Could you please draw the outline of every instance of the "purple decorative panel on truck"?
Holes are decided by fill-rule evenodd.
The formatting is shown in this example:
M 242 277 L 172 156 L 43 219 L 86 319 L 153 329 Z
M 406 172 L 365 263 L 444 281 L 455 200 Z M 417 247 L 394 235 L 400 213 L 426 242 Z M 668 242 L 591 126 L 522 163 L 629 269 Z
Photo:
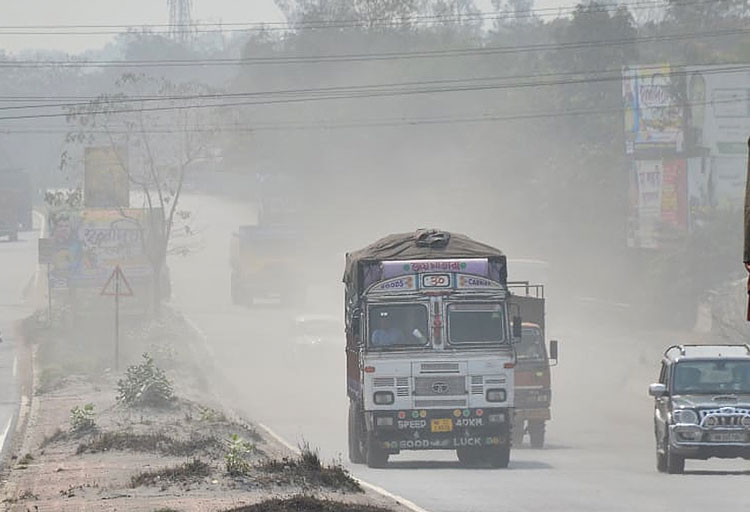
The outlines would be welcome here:
M 472 259 L 451 259 L 429 260 L 391 261 L 383 262 L 382 265 L 383 270 L 382 279 L 386 279 L 403 275 L 418 273 L 437 272 L 459 272 L 465 274 L 470 274 L 484 277 L 488 277 L 488 260 L 485 258 L 474 258 Z

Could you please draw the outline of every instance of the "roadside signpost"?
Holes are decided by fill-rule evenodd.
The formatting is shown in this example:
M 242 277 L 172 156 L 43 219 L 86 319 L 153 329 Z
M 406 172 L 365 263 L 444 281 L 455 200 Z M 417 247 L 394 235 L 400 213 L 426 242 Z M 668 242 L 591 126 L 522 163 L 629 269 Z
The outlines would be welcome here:
M 43 263 L 47 268 L 47 279 L 48 315 L 48 322 L 52 323 L 52 287 L 50 281 L 50 265 L 53 264 L 56 247 L 53 239 L 49 238 L 38 238 L 38 264 L 42 265 Z
M 133 296 L 133 292 L 120 266 L 118 264 L 113 270 L 99 295 L 106 296 L 114 296 L 115 300 L 115 324 L 114 328 L 115 340 L 115 370 L 119 372 L 119 300 L 121 296 L 125 296 L 129 297 Z

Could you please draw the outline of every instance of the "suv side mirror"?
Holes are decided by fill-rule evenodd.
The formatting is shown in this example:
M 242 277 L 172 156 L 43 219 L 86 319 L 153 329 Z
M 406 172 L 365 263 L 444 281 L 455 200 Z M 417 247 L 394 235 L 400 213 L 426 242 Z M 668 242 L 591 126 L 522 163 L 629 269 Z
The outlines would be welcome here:
M 522 317 L 518 316 L 514 316 L 512 322 L 512 329 L 513 343 L 517 343 L 521 341 L 522 333 Z
M 654 383 L 649 386 L 648 394 L 653 397 L 659 398 L 667 394 L 666 385 L 659 383 Z
M 551 340 L 550 342 L 549 353 L 549 357 L 550 361 L 554 361 L 554 365 L 557 365 L 558 361 L 558 340 Z

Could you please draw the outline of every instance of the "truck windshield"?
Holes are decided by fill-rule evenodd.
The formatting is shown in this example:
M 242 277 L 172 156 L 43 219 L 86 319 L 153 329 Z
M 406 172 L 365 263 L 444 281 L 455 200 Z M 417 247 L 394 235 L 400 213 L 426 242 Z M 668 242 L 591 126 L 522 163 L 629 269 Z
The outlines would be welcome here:
M 420 304 L 393 304 L 391 305 L 378 305 L 370 307 L 368 320 L 369 328 L 369 343 L 371 347 L 382 349 L 423 346 L 428 343 L 428 311 L 426 305 Z
M 750 393 L 750 362 L 746 361 L 718 360 L 700 360 L 696 361 L 685 361 L 676 363 L 674 377 L 674 394 L 721 394 L 729 392 Z
M 498 343 L 504 341 L 504 315 L 501 305 L 484 303 L 465 303 L 463 304 L 451 304 L 448 308 L 448 336 L 450 344 L 479 344 Z
M 524 326 L 522 330 L 522 335 L 521 342 L 516 345 L 517 359 L 525 361 L 543 361 L 546 357 L 545 349 L 541 329 L 535 326 Z

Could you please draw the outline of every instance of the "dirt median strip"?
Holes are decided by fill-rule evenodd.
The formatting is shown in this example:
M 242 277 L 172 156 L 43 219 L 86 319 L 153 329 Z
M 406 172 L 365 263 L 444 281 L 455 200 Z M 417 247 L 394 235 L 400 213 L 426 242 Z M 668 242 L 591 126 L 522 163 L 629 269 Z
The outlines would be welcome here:
M 205 385 L 207 377 L 194 359 L 196 351 L 183 345 L 176 355 L 164 345 L 158 356 L 153 356 L 151 366 L 136 357 L 135 347 L 129 356 L 132 363 L 125 375 L 117 375 L 94 357 L 86 346 L 76 348 L 75 338 L 64 330 L 43 328 L 31 322 L 27 342 L 37 348 L 34 362 L 37 378 L 26 425 L 15 447 L 1 500 L 5 511 L 47 510 L 64 511 L 93 510 L 132 510 L 225 511 L 254 505 L 268 507 L 249 510 L 284 510 L 281 503 L 306 503 L 307 508 L 290 510 L 374 512 L 404 510 L 393 500 L 363 489 L 340 464 L 321 462 L 313 448 L 307 447 L 300 454 L 294 453 L 251 423 L 223 410 Z M 140 378 L 149 373 L 169 379 L 170 386 L 155 387 L 163 392 L 174 391 L 159 405 L 127 404 L 124 397 L 134 400 L 146 394 L 149 384 L 133 394 L 127 394 L 128 379 Z M 175 329 L 184 342 L 186 332 L 177 315 L 169 317 L 167 330 Z M 149 344 L 135 338 L 128 341 L 140 350 Z M 165 325 L 157 329 L 162 337 Z M 87 371 L 71 371 L 75 366 Z

